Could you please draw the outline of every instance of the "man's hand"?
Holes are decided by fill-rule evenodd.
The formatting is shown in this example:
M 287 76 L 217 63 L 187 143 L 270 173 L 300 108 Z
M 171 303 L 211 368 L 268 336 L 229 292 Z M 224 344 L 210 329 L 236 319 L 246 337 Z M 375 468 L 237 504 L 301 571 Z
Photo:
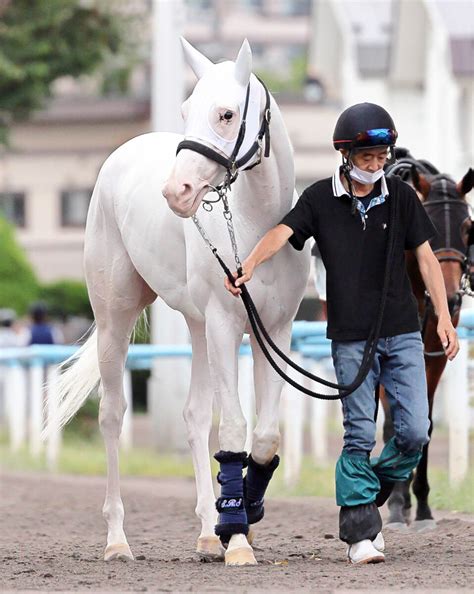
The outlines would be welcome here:
M 456 331 L 451 322 L 451 318 L 441 317 L 438 319 L 437 332 L 446 355 L 452 361 L 459 351 L 459 343 Z
M 257 244 L 242 265 L 242 275 L 239 279 L 237 273 L 233 273 L 234 279 L 236 279 L 236 286 L 235 288 L 226 276 L 224 282 L 225 288 L 235 296 L 238 297 L 242 292 L 239 286 L 249 281 L 252 277 L 256 267 L 270 258 L 284 246 L 291 235 L 293 235 L 293 230 L 285 224 L 279 224 L 267 232 Z
M 235 280 L 235 288 L 227 277 L 225 277 L 224 282 L 225 288 L 230 292 L 237 298 L 242 292 L 239 286 L 247 282 L 252 278 L 255 266 L 247 260 L 242 264 L 242 276 L 239 278 L 237 272 L 232 273 Z

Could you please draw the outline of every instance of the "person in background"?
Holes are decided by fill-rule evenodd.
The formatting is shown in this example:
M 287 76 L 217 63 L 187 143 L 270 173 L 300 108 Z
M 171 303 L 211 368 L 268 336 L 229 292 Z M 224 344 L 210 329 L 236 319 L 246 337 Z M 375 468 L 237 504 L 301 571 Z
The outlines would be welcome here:
M 0 308 L 0 348 L 6 348 L 10 347 L 25 346 L 24 338 L 15 326 L 16 320 L 17 318 L 16 313 L 13 309 L 7 308 Z
M 32 323 L 30 327 L 30 338 L 28 343 L 29 345 L 40 344 L 55 344 L 63 342 L 56 330 L 48 320 L 48 314 L 46 305 L 40 301 L 31 305 L 30 312 Z

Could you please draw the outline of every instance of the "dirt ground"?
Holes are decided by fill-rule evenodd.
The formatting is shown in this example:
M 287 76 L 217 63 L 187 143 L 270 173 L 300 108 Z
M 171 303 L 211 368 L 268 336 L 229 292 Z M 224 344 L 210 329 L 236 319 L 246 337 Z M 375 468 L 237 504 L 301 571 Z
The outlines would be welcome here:
M 266 517 L 258 527 L 255 548 L 259 566 L 247 568 L 225 568 L 224 563 L 203 563 L 193 554 L 199 527 L 194 512 L 194 483 L 190 480 L 159 480 L 128 478 L 122 479 L 122 494 L 126 510 L 126 529 L 129 541 L 136 558 L 134 562 L 115 561 L 106 564 L 102 559 L 106 533 L 101 511 L 105 489 L 105 478 L 3 473 L 1 479 L 0 591 L 124 591 L 177 592 L 193 591 L 218 592 L 331 592 L 344 593 L 377 590 L 379 594 L 398 591 L 437 592 L 468 590 L 473 583 L 474 539 L 474 517 L 446 512 L 437 514 L 438 526 L 436 531 L 423 534 L 386 532 L 386 564 L 356 567 L 348 565 L 345 559 L 345 545 L 337 539 L 337 509 L 333 501 L 316 498 L 268 499 Z

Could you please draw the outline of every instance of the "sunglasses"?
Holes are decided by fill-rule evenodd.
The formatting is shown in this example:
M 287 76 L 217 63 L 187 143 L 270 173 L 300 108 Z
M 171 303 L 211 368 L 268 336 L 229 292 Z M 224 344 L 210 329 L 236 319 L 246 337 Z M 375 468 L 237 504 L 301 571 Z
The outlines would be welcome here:
M 352 143 L 352 148 L 372 147 L 379 146 L 391 146 L 395 144 L 398 134 L 395 130 L 386 128 L 379 128 L 377 129 L 373 129 L 361 132 L 356 136 Z

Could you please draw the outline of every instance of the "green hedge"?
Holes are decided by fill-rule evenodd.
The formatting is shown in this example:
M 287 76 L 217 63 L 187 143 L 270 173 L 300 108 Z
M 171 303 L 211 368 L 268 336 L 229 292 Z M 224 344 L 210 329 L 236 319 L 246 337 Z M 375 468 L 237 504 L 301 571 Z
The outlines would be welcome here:
M 30 304 L 39 298 L 39 284 L 31 265 L 28 261 L 24 251 L 16 240 L 13 226 L 0 216 L 0 308 L 11 308 L 15 310 L 17 314 L 22 315 L 26 313 Z
M 46 304 L 50 316 L 57 318 L 65 318 L 71 315 L 85 317 L 93 320 L 93 315 L 88 296 L 86 285 L 82 282 L 74 280 L 62 280 L 42 285 L 39 292 L 41 300 Z
M 42 284 L 38 280 L 25 252 L 16 239 L 14 227 L 0 215 L 0 308 L 13 308 L 20 317 L 27 313 L 31 304 L 40 300 L 47 306 L 49 315 L 54 318 L 65 318 L 71 315 L 80 316 L 93 319 L 86 286 L 83 282 L 75 280 L 63 280 Z

